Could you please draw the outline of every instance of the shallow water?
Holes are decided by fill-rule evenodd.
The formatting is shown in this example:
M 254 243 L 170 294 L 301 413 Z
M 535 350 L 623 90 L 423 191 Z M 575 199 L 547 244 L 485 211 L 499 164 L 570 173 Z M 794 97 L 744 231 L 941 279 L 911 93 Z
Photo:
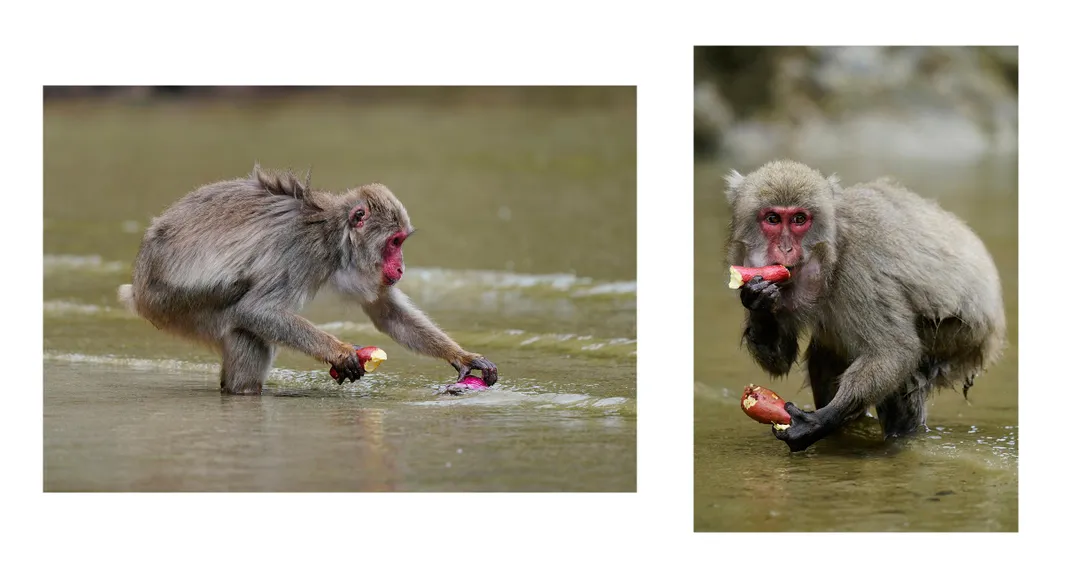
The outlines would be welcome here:
M 129 105 L 83 102 L 45 104 L 44 290 L 44 486 L 45 490 L 250 491 L 634 491 L 636 487 L 635 109 L 630 88 L 610 103 L 570 107 L 499 104 L 442 108 L 419 103 L 323 101 L 232 105 L 218 102 Z M 455 396 L 440 392 L 456 376 L 449 364 L 410 353 L 373 329 L 358 307 L 326 290 L 300 312 L 342 340 L 385 348 L 390 360 L 358 382 L 337 386 L 324 366 L 297 352 L 281 351 L 263 396 L 222 396 L 218 389 L 218 359 L 211 351 L 165 334 L 119 307 L 114 289 L 129 280 L 131 262 L 150 217 L 199 184 L 247 174 L 256 160 L 265 166 L 313 167 L 313 184 L 334 190 L 370 181 L 384 181 L 406 205 L 418 232 L 406 245 L 407 274 L 399 286 L 465 348 L 488 355 L 499 366 L 500 382 L 488 391 Z
M 741 413 L 739 402 L 744 385 L 754 383 L 772 388 L 784 398 L 811 410 L 813 401 L 799 368 L 786 379 L 774 380 L 762 372 L 739 344 L 744 316 L 737 294 L 726 287 L 725 248 L 727 216 L 722 177 L 732 166 L 724 162 L 696 162 L 696 314 L 695 451 L 695 530 L 700 531 L 1016 531 L 1018 527 L 1017 244 L 1017 162 L 1013 157 L 965 167 L 930 165 L 923 161 L 804 161 L 828 173 L 837 172 L 846 186 L 887 174 L 964 218 L 988 246 L 1001 274 L 1008 326 L 1008 346 L 1002 360 L 977 380 L 966 402 L 959 392 L 945 391 L 931 398 L 928 410 L 929 431 L 907 441 L 884 443 L 877 420 L 868 419 L 795 455 L 771 435 L 770 427 L 757 424 Z M 760 166 L 764 160 L 732 164 L 743 173 Z

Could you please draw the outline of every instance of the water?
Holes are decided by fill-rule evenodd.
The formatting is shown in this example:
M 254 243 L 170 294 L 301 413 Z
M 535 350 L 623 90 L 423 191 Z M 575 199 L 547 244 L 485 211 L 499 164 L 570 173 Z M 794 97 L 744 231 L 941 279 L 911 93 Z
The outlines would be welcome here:
M 601 94 L 607 103 L 488 104 L 437 106 L 406 100 L 357 102 L 335 99 L 237 104 L 206 102 L 129 105 L 87 102 L 48 103 L 45 112 L 44 283 L 44 489 L 52 491 L 393 491 L 636 491 L 636 149 L 633 89 Z M 210 351 L 161 332 L 119 307 L 114 289 L 127 281 L 142 233 L 153 215 L 199 184 L 247 174 L 255 160 L 268 167 L 313 168 L 313 185 L 335 190 L 370 181 L 384 182 L 405 202 L 418 233 L 406 244 L 407 273 L 399 286 L 464 347 L 495 360 L 501 379 L 490 391 L 453 396 L 440 392 L 457 375 L 442 361 L 413 355 L 373 329 L 358 307 L 325 290 L 300 313 L 346 342 L 384 347 L 389 361 L 357 383 L 336 385 L 324 366 L 297 352 L 281 351 L 262 397 L 220 395 L 217 357 Z
M 694 392 L 695 448 L 695 529 L 699 531 L 1016 531 L 1018 527 L 1017 268 L 1017 161 L 1011 157 L 963 167 L 939 166 L 920 161 L 804 161 L 828 173 L 838 172 L 844 186 L 888 174 L 965 219 L 991 251 L 1001 276 L 1008 324 L 1008 346 L 1002 360 L 977 380 L 966 402 L 959 392 L 943 391 L 929 402 L 928 431 L 908 441 L 884 444 L 877 420 L 867 419 L 801 453 L 791 455 L 783 443 L 773 438 L 769 427 L 754 423 L 741 412 L 739 402 L 744 385 L 753 383 L 772 388 L 787 400 L 813 408 L 800 368 L 779 381 L 764 374 L 739 344 L 744 316 L 736 293 L 727 288 L 724 248 L 728 220 L 721 176 L 732 167 L 723 162 L 696 162 L 696 368 Z M 742 173 L 755 169 L 764 161 L 733 163 Z

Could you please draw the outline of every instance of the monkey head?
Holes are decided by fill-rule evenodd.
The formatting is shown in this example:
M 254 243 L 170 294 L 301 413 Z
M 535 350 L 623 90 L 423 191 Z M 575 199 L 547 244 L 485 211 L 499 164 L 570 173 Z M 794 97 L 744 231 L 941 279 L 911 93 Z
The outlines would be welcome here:
M 336 282 L 342 289 L 369 299 L 375 298 L 383 288 L 393 286 L 402 278 L 405 269 L 402 246 L 405 241 L 414 231 L 404 206 L 387 187 L 381 184 L 369 184 L 349 191 L 341 197 L 341 202 L 345 208 L 346 228 L 345 232 L 342 274 L 336 276 Z
M 785 265 L 791 269 L 804 266 L 812 260 L 818 243 L 832 242 L 835 234 L 834 200 L 840 190 L 836 176 L 825 178 L 819 173 L 802 164 L 789 161 L 775 161 L 744 177 L 734 170 L 725 177 L 727 184 L 727 197 L 732 209 L 731 232 L 731 261 L 748 266 Z

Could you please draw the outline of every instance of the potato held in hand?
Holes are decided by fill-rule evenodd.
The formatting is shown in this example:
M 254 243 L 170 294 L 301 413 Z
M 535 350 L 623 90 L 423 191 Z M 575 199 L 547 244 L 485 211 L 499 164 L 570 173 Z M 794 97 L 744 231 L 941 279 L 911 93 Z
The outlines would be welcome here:
M 750 418 L 762 423 L 771 423 L 778 429 L 783 430 L 789 427 L 792 419 L 785 409 L 785 401 L 772 391 L 763 387 L 755 385 L 747 385 L 741 400 L 741 408 Z
M 759 276 L 766 281 L 775 282 L 779 282 L 787 280 L 791 277 L 790 272 L 784 265 L 771 265 L 763 267 L 754 267 L 730 266 L 730 280 L 728 286 L 732 289 L 738 289 L 754 277 Z
M 355 347 L 358 358 L 363 370 L 367 373 L 375 371 L 379 364 L 387 359 L 386 352 L 377 347 L 371 346 L 361 348 Z M 338 380 L 338 374 L 335 368 L 331 368 L 329 372 L 333 379 Z
M 488 387 L 482 378 L 474 376 L 467 376 L 462 380 L 450 385 L 445 389 L 449 392 L 454 393 L 462 391 L 475 390 L 483 390 L 488 388 Z

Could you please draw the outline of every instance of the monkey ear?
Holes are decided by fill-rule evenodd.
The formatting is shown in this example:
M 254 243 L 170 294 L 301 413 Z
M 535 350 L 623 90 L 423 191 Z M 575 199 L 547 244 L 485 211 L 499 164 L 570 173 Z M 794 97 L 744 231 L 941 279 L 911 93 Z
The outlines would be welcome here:
M 360 228 L 364 226 L 364 221 L 368 219 L 368 212 L 364 204 L 360 203 L 352 208 L 349 213 L 348 220 L 349 226 L 352 228 Z
M 737 197 L 737 191 L 745 179 L 737 170 L 731 170 L 724 178 L 727 184 L 726 194 L 727 200 L 730 204 L 734 203 Z

